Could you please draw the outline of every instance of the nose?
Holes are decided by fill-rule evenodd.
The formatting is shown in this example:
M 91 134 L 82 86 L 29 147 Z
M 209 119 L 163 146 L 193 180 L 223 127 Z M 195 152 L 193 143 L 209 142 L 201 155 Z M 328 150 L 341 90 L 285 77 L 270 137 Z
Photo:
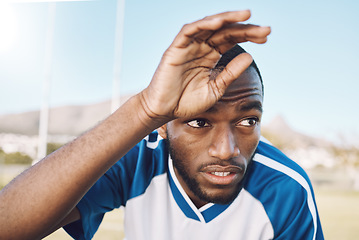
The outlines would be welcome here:
M 237 157 L 240 153 L 234 133 L 230 126 L 226 126 L 226 127 L 219 128 L 218 131 L 215 131 L 212 136 L 211 143 L 209 149 L 209 156 L 217 158 L 223 160 L 228 160 L 234 157 Z

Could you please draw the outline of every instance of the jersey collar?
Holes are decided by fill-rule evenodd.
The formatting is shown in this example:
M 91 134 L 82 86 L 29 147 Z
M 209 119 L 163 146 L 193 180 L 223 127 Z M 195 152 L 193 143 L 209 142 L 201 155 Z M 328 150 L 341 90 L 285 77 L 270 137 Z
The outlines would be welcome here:
M 228 208 L 230 204 L 225 205 L 209 203 L 198 209 L 190 199 L 183 189 L 178 180 L 175 174 L 171 157 L 169 156 L 168 162 L 169 172 L 168 177 L 169 175 L 169 183 L 171 190 L 173 196 L 177 204 L 182 211 L 187 217 L 203 223 L 207 223 L 214 219 Z

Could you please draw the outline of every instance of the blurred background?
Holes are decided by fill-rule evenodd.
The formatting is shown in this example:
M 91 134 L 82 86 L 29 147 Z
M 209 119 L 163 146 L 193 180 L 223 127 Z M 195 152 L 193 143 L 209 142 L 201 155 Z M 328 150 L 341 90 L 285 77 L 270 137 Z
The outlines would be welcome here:
M 262 134 L 303 167 L 311 178 L 317 198 L 317 203 L 326 239 L 357 239 L 359 231 L 359 117 L 357 106 L 359 102 L 357 67 L 359 60 L 359 2 L 354 0 L 314 1 L 255 0 L 251 1 L 233 0 L 214 1 L 210 0 L 152 1 L 136 0 L 50 1 L 40 0 L 28 1 L 2 0 L 0 4 L 0 189 L 14 177 L 46 154 L 51 152 L 90 128 L 110 114 L 115 108 L 148 85 L 162 55 L 183 24 L 223 11 L 250 9 L 253 14 L 248 23 L 272 26 L 272 33 L 264 46 L 247 43 L 241 45 L 253 56 L 263 76 L 265 89 L 264 112 L 262 124 Z M 122 210 L 109 214 L 96 237 L 100 239 L 119 239 L 123 238 L 122 225 Z M 60 230 L 47 239 L 66 239 L 65 234 Z

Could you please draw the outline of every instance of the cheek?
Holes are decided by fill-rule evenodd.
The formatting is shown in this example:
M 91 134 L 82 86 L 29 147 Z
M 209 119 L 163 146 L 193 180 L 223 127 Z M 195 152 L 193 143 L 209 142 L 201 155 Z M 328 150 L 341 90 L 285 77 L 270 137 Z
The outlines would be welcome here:
M 256 128 L 251 134 L 245 135 L 241 135 L 240 139 L 238 141 L 240 142 L 239 146 L 241 154 L 247 159 L 250 159 L 253 155 L 258 145 L 260 137 L 260 129 L 259 126 L 257 130 Z
M 174 136 L 169 139 L 170 141 L 171 147 L 175 150 L 177 157 L 180 157 L 182 161 L 183 162 L 191 165 L 196 164 L 197 160 L 200 159 L 203 154 L 205 154 L 205 148 L 204 144 L 207 142 L 202 140 L 204 139 L 198 139 L 193 135 L 185 135 L 180 136 Z

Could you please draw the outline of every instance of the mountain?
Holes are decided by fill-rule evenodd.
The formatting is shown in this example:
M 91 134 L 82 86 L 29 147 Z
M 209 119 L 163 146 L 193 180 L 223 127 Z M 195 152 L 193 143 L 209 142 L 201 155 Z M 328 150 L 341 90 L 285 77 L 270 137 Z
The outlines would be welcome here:
M 321 139 L 306 135 L 294 130 L 282 116 L 279 115 L 274 118 L 267 124 L 262 127 L 262 132 L 263 136 L 267 138 L 273 143 L 280 148 L 292 149 L 297 148 L 320 147 L 329 147 L 330 143 L 322 139 Z
M 88 105 L 64 106 L 52 108 L 49 111 L 49 126 L 48 131 L 50 135 L 65 135 L 76 136 L 88 130 L 110 115 L 111 101 L 105 101 L 99 103 Z M 38 133 L 40 113 L 39 111 L 33 111 L 29 112 L 4 115 L 0 116 L 0 133 L 11 133 L 27 135 L 37 135 Z M 130 96 L 125 96 L 121 98 L 121 102 L 125 102 Z

